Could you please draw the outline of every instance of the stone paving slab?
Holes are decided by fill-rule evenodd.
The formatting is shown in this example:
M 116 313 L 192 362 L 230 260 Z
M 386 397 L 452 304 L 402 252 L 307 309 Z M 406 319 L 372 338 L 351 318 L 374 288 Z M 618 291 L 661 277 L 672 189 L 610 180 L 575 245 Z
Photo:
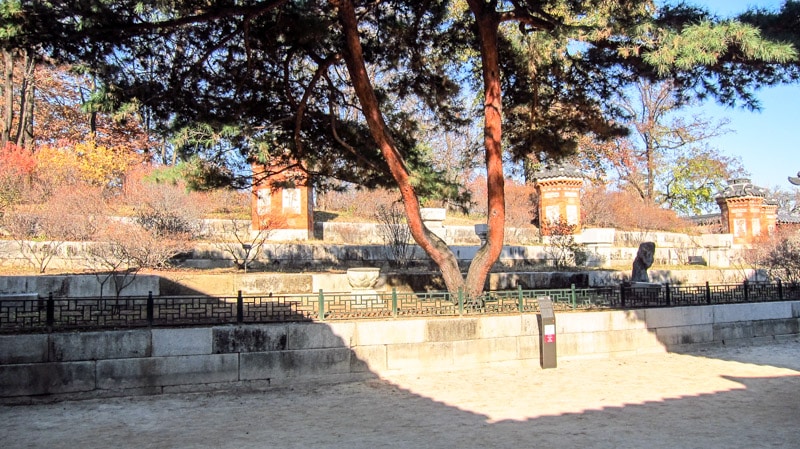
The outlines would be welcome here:
M 393 376 L 352 383 L 314 387 L 305 385 L 255 392 L 229 392 L 104 399 L 21 406 L 0 406 L 0 444 L 5 449 L 26 448 L 449 448 L 707 448 L 800 447 L 800 341 L 793 340 L 761 346 L 708 348 L 685 354 L 651 354 L 612 359 L 559 361 L 559 368 L 546 370 L 518 364 L 486 367 L 472 370 Z

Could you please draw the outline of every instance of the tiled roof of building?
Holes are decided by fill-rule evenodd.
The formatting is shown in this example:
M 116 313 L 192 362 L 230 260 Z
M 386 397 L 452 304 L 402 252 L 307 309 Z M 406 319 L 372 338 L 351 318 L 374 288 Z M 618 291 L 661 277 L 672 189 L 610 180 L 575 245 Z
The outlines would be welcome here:
M 800 213 L 794 212 L 796 213 L 779 213 L 777 217 L 777 223 L 796 224 L 800 224 Z
M 565 177 L 563 178 L 585 178 L 585 176 L 578 167 L 571 164 L 563 163 L 559 163 L 557 164 L 549 165 L 543 169 L 535 172 L 533 178 L 539 180 Z
M 718 194 L 717 198 L 732 198 L 750 196 L 768 198 L 768 202 L 773 199 L 767 197 L 769 196 L 769 191 L 766 189 L 755 185 L 751 183 L 750 179 L 744 178 L 739 178 L 735 179 L 728 180 L 728 186 L 723 191 Z

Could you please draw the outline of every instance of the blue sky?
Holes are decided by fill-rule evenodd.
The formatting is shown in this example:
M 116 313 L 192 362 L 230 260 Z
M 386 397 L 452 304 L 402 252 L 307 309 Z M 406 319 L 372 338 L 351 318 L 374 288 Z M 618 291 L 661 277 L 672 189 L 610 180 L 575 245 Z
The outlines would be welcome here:
M 694 111 L 702 111 L 706 117 L 717 119 L 727 118 L 731 121 L 728 126 L 733 132 L 709 140 L 709 145 L 719 150 L 726 155 L 740 157 L 754 184 L 769 188 L 779 187 L 790 191 L 795 188 L 787 181 L 787 176 L 795 176 L 800 169 L 800 138 L 798 134 L 800 123 L 798 111 L 800 107 L 800 83 L 773 87 L 758 91 L 757 96 L 761 103 L 761 111 L 751 111 L 744 109 L 733 109 L 720 106 L 713 102 L 705 102 Z M 783 0 L 687 0 L 687 3 L 703 6 L 709 10 L 723 17 L 735 15 L 752 7 L 764 7 L 776 10 L 783 4 Z

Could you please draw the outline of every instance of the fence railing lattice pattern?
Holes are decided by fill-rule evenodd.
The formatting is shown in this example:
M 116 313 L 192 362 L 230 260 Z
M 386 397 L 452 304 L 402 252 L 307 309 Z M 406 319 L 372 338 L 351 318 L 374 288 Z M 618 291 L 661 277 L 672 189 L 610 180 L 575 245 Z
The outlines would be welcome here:
M 453 316 L 496 314 L 539 313 L 537 298 L 549 296 L 557 311 L 689 306 L 770 301 L 800 300 L 800 284 L 746 282 L 741 284 L 665 285 L 646 287 L 618 286 L 612 287 L 584 288 L 490 291 L 471 301 L 462 294 L 452 295 L 446 292 L 376 292 L 372 291 L 339 293 L 242 295 L 232 296 L 161 296 L 105 298 L 62 298 L 51 296 L 32 299 L 18 297 L 0 298 L 0 333 L 43 332 L 58 330 L 84 330 L 118 328 L 316 321 L 358 319 Z

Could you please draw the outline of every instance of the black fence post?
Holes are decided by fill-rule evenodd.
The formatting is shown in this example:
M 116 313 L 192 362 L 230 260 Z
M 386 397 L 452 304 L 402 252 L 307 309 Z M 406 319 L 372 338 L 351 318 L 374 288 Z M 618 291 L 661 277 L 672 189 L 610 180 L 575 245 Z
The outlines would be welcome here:
M 625 290 L 624 284 L 620 284 L 620 303 L 622 308 L 625 308 L 626 305 Z
M 706 286 L 705 292 L 706 298 L 706 302 L 709 306 L 710 305 L 712 304 L 711 293 L 710 284 L 707 280 L 705 284 Z
M 743 283 L 744 302 L 748 302 L 749 300 L 749 283 L 746 279 Z
M 777 281 L 778 295 L 779 300 L 783 301 L 783 288 L 781 279 L 778 279 Z
M 671 291 L 670 284 L 666 282 L 665 286 L 665 290 L 666 306 L 669 307 L 671 306 Z
M 242 292 L 243 291 L 239 290 L 237 296 L 237 313 L 236 311 L 237 317 L 236 316 L 237 322 L 237 324 L 242 324 L 244 319 L 244 314 L 243 299 Z
M 149 291 L 146 306 L 146 318 L 148 326 L 152 326 L 154 322 L 154 303 L 152 291 Z
M 54 324 L 54 301 L 52 292 L 50 292 L 47 299 L 46 308 L 46 326 L 49 332 L 51 330 Z

